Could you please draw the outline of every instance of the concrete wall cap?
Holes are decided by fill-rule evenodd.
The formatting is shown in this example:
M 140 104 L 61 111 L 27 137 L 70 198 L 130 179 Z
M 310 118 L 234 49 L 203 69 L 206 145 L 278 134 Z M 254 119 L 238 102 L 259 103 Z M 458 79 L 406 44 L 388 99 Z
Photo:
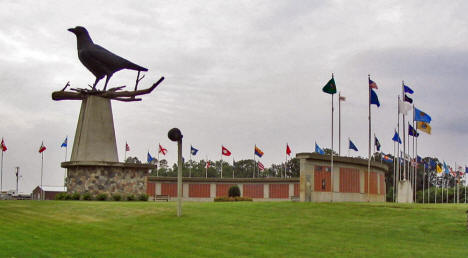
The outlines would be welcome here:
M 192 177 L 184 177 L 183 182 L 211 183 L 215 182 L 222 183 L 298 183 L 300 178 L 208 178 L 202 177 L 198 178 Z M 176 182 L 178 177 L 166 177 L 148 176 L 147 178 L 149 182 L 155 181 L 158 182 Z
M 349 157 L 338 156 L 334 156 L 333 159 L 334 163 L 339 164 L 344 164 L 357 165 L 367 167 L 368 165 L 368 159 L 357 158 Z M 328 155 L 323 155 L 316 153 L 297 153 L 295 158 L 301 159 L 321 161 L 325 161 L 330 162 L 332 156 Z M 387 165 L 379 162 L 373 161 L 371 161 L 370 166 L 371 164 L 371 169 L 380 169 L 384 171 L 386 173 L 389 169 Z
M 157 167 L 156 165 L 150 164 L 143 164 L 127 163 L 117 162 L 97 161 L 70 161 L 66 162 L 62 162 L 60 166 L 64 168 L 81 167 L 93 167 L 91 166 L 100 167 L 113 167 L 126 168 L 147 169 L 156 169 Z

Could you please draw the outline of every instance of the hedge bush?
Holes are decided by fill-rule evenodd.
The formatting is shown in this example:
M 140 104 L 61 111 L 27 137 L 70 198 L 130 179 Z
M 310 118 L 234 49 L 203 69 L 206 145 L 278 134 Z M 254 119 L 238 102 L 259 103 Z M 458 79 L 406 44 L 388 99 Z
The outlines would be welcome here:
M 64 199 L 65 200 L 72 200 L 72 194 L 66 193 L 65 192 Z
M 122 200 L 122 196 L 119 194 L 112 194 L 112 199 L 115 201 L 121 201 Z
M 100 201 L 106 201 L 108 199 L 108 195 L 105 193 L 101 193 L 97 195 L 96 194 L 96 199 Z
M 83 193 L 82 198 L 82 200 L 89 200 L 87 201 L 92 200 L 92 198 L 91 194 L 86 192 L 87 193 Z
M 59 193 L 55 196 L 55 200 L 65 200 L 65 197 L 66 193 Z
M 81 194 L 76 192 L 75 192 L 71 195 L 71 199 L 74 200 L 80 200 Z
M 139 200 L 142 201 L 148 201 L 149 196 L 146 194 L 140 194 L 138 197 Z
M 228 191 L 228 196 L 231 197 L 240 197 L 240 188 L 236 185 L 232 186 L 231 186 Z
M 130 195 L 129 195 L 126 197 L 127 201 L 135 201 L 136 199 L 134 195 L 132 194 Z
M 217 197 L 213 200 L 216 202 L 229 202 L 246 201 L 253 201 L 252 198 L 244 197 Z

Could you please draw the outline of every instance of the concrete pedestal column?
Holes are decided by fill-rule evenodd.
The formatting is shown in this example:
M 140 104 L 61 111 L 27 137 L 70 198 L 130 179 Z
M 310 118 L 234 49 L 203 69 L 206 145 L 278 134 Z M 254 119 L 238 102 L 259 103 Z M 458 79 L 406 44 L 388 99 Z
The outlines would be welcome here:
M 86 99 L 82 100 L 81 108 L 76 130 L 71 158 L 70 161 L 97 161 L 118 162 L 118 157 L 115 134 L 111 103 L 110 99 L 89 95 Z

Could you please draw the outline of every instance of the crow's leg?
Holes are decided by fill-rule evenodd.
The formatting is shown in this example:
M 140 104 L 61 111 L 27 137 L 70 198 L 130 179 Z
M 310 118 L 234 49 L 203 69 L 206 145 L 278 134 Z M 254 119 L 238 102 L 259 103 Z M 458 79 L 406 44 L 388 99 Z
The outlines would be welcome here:
M 93 85 L 92 90 L 94 91 L 98 82 L 100 79 L 101 78 L 96 77 L 95 83 Z
M 111 73 L 110 75 L 108 75 L 106 76 L 106 80 L 105 85 L 103 91 L 106 91 L 107 86 L 108 82 L 110 79 L 112 75 Z

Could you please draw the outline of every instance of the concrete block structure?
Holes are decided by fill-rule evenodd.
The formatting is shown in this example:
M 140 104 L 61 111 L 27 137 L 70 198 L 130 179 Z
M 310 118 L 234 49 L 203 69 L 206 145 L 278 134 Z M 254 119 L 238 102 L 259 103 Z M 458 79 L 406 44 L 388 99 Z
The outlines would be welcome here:
M 118 162 L 118 158 L 115 135 L 113 117 L 110 99 L 92 95 L 88 95 L 82 101 L 79 117 L 76 130 L 71 158 L 69 162 L 63 162 L 61 166 L 67 169 L 67 177 L 66 184 L 68 193 L 76 192 L 83 193 L 87 192 L 96 195 L 101 193 L 114 194 L 112 193 L 127 194 L 144 194 L 146 190 L 146 177 L 151 169 L 155 169 L 157 166 L 150 164 L 136 164 L 122 163 Z
M 188 201 L 212 201 L 216 197 L 228 196 L 228 189 L 232 186 L 237 185 L 240 189 L 242 197 L 247 197 L 251 198 L 255 201 L 287 201 L 292 199 L 298 198 L 299 194 L 299 178 L 183 178 L 183 200 Z M 149 176 L 147 179 L 147 194 L 151 197 L 158 195 L 167 195 L 175 200 L 177 196 L 177 177 L 161 177 Z
M 300 197 L 300 201 L 307 202 L 385 202 L 386 193 L 385 174 L 388 170 L 387 165 L 371 161 L 370 170 L 370 174 L 368 174 L 368 160 L 365 159 L 334 156 L 333 172 L 331 169 L 330 155 L 322 155 L 315 153 L 299 153 L 295 156 L 300 160 L 300 182 L 299 187 Z

